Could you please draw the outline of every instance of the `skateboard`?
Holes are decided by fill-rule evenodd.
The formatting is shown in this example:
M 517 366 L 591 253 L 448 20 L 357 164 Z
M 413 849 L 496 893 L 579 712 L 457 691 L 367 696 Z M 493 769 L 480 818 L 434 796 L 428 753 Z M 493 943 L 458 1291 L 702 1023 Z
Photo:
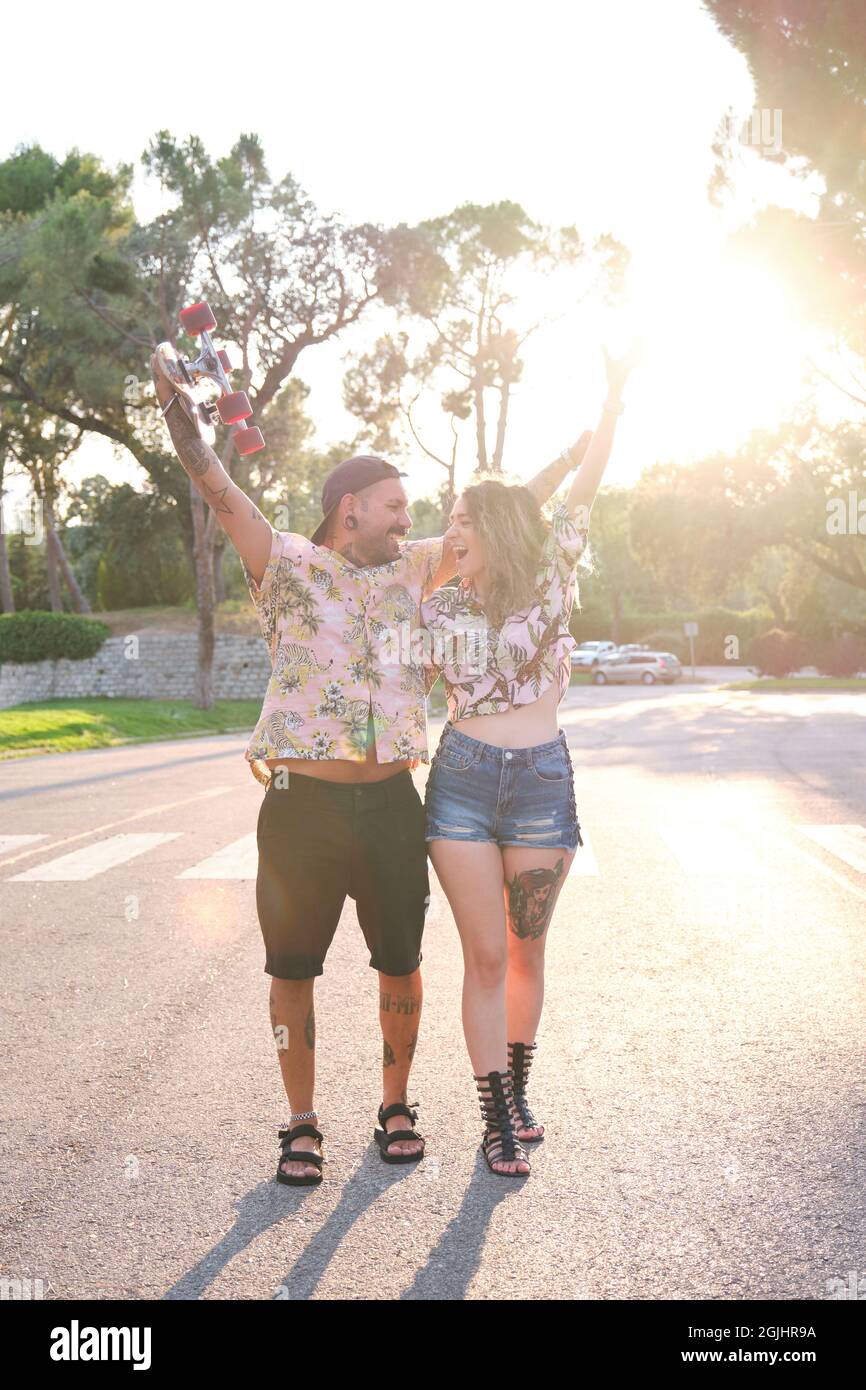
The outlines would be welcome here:
M 213 447 L 217 420 L 232 428 L 232 436 L 235 447 L 240 455 L 247 455 L 264 447 L 265 441 L 259 428 L 245 424 L 253 412 L 246 392 L 232 390 L 228 375 L 232 370 L 228 354 L 223 350 L 215 349 L 210 335 L 217 325 L 215 316 L 206 302 L 200 302 L 181 310 L 179 317 L 184 330 L 190 337 L 200 337 L 201 349 L 199 356 L 193 360 L 184 359 L 172 344 L 164 341 L 156 347 L 155 356 L 160 370 L 173 387 L 177 400 L 195 427 L 200 438 Z M 212 400 L 214 383 L 221 393 L 216 400 Z

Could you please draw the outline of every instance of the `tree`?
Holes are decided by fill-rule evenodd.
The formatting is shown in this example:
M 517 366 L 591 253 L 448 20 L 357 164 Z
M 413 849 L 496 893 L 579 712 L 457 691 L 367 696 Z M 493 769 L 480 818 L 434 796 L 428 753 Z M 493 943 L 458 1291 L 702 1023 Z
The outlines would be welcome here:
M 756 87 L 756 107 L 782 111 L 782 148 L 759 146 L 762 157 L 786 165 L 803 178 L 816 170 L 825 180 L 815 219 L 785 209 L 769 208 L 739 237 L 755 257 L 763 256 L 776 274 L 784 278 L 810 318 L 838 333 L 862 364 L 866 356 L 866 154 L 863 139 L 866 92 L 866 25 L 861 0 L 705 0 L 721 32 L 746 56 Z M 858 370 L 854 377 L 853 399 L 866 405 L 866 387 Z M 721 195 L 728 180 L 723 168 L 715 183 Z M 850 392 L 850 385 L 836 380 L 841 389 Z
M 455 470 L 461 422 L 472 421 L 476 471 L 501 473 L 510 402 L 523 374 L 522 350 L 546 318 L 526 312 L 533 292 L 553 275 L 568 276 L 561 297 L 572 305 L 595 289 L 615 297 L 620 291 L 627 260 L 625 249 L 610 236 L 598 238 L 590 254 L 574 226 L 552 231 L 533 222 L 519 204 L 502 202 L 486 206 L 466 203 L 447 215 L 427 220 L 414 229 L 403 229 L 404 276 L 384 300 L 397 310 L 403 323 L 409 315 L 424 327 L 416 345 L 407 330 L 381 336 L 371 350 L 354 355 L 344 383 L 344 404 L 361 422 L 359 440 L 378 452 L 401 453 L 406 435 L 445 470 L 446 507 L 453 500 Z M 450 430 L 447 450 L 423 440 L 413 413 L 420 398 L 435 390 Z
M 197 136 L 181 144 L 164 130 L 153 139 L 144 157 L 145 168 L 161 182 L 173 205 L 146 227 L 136 225 L 127 193 L 132 170 L 106 171 L 88 156 L 78 156 L 78 169 L 54 166 L 36 146 L 0 166 L 0 186 L 10 201 L 0 235 L 0 373 L 5 401 L 26 404 L 79 430 L 99 432 L 133 453 L 159 493 L 177 501 L 194 558 L 199 616 L 200 702 L 210 704 L 216 590 L 214 548 L 218 529 L 166 448 L 164 430 L 154 411 L 151 385 L 140 386 L 150 352 L 159 340 L 176 340 L 178 310 L 191 300 L 207 297 L 236 356 L 236 385 L 248 391 L 257 417 L 265 424 L 302 351 L 326 341 L 356 321 L 372 300 L 395 287 L 398 262 L 390 233 L 374 225 L 348 226 L 320 214 L 290 175 L 276 182 L 268 174 L 259 140 L 243 135 L 226 158 L 213 161 Z M 280 461 L 270 448 L 264 464 L 234 459 L 228 437 L 221 444 L 223 459 L 245 489 L 260 487 Z

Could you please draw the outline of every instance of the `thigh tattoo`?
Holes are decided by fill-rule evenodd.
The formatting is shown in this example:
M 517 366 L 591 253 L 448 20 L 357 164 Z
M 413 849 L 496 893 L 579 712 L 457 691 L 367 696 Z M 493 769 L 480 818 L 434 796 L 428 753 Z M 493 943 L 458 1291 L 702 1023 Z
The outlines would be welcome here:
M 514 875 L 513 879 L 507 881 L 510 927 L 518 937 L 536 939 L 542 935 L 549 922 L 555 900 L 555 889 L 563 873 L 564 858 L 560 858 L 554 867 L 525 870 Z

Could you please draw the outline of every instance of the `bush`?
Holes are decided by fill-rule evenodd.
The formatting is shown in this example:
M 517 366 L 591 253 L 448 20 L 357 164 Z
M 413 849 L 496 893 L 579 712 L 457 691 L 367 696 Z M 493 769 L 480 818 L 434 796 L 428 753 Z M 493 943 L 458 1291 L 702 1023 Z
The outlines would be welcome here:
M 622 643 L 638 642 L 656 649 L 670 650 L 683 659 L 689 657 L 689 642 L 683 632 L 684 622 L 691 619 L 698 622 L 699 631 L 695 641 L 695 660 L 700 665 L 722 665 L 744 659 L 743 654 L 753 638 L 772 623 L 772 615 L 768 609 L 761 608 L 739 611 L 720 607 L 715 609 L 625 615 L 620 619 L 618 640 Z M 596 602 L 572 617 L 571 630 L 577 641 L 612 639 L 612 623 L 609 610 Z M 738 647 L 731 651 L 729 641 L 733 637 L 737 639 Z
M 866 669 L 866 643 L 860 638 L 849 632 L 842 636 L 823 645 L 816 658 L 816 665 L 821 673 L 830 676 L 843 677 L 853 676 Z
M 93 656 L 110 634 L 110 627 L 98 620 L 73 614 L 26 610 L 18 613 L 0 615 L 0 663 L 23 663 L 62 658 L 78 660 Z
M 806 665 L 809 659 L 808 644 L 799 634 L 778 629 L 774 629 L 755 638 L 749 648 L 749 663 L 757 669 L 759 675 L 777 677 L 786 676 Z
M 652 651 L 669 652 L 677 656 L 683 664 L 687 664 L 690 659 L 688 639 L 684 637 L 682 631 L 661 629 L 643 634 L 640 638 L 640 642 Z

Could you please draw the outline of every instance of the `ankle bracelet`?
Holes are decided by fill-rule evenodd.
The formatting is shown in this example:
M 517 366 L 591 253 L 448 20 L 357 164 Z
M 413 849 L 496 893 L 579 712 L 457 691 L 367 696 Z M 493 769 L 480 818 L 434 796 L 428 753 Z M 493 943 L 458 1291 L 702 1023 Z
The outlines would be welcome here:
M 317 1118 L 317 1113 L 314 1109 L 306 1112 L 302 1112 L 297 1114 L 292 1114 L 290 1118 L 290 1125 L 297 1121 L 300 1121 Z

